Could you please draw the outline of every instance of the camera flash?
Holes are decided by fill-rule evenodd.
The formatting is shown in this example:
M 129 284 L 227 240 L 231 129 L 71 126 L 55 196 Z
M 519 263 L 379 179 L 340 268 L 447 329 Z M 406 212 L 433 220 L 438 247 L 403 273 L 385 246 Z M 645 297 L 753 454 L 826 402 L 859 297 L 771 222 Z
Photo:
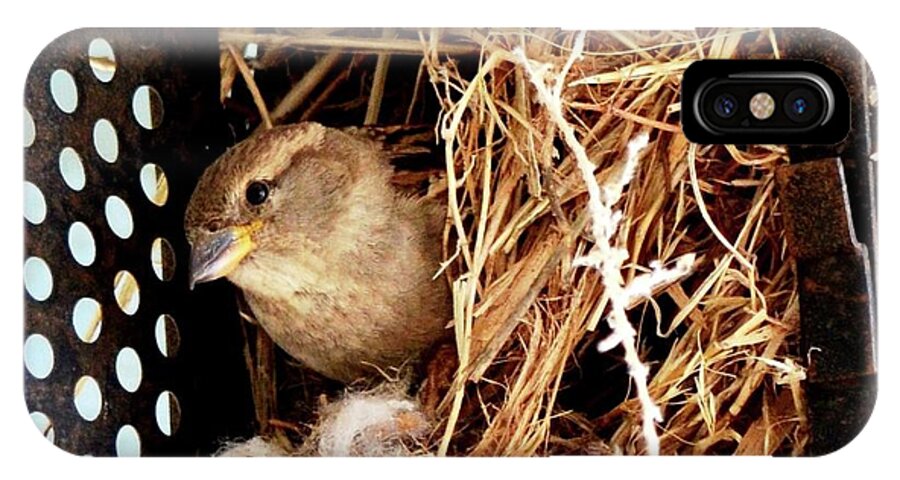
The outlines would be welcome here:
M 749 106 L 750 111 L 755 118 L 759 120 L 765 120 L 771 117 L 775 110 L 775 102 L 773 98 L 770 94 L 763 92 L 759 92 L 751 98 Z

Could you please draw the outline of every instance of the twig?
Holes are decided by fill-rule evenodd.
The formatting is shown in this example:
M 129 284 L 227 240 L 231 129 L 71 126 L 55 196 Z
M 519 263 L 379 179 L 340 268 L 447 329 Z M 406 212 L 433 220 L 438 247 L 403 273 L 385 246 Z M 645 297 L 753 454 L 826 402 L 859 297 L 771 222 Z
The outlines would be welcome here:
M 610 109 L 611 113 L 624 119 L 636 123 L 671 133 L 680 133 L 681 129 L 679 126 L 640 116 L 615 107 L 614 107 Z
M 230 53 L 231 52 L 223 51 L 220 55 L 220 69 L 221 73 L 220 90 L 220 103 L 224 105 L 231 92 L 233 84 L 237 74 L 237 67 Z
M 364 125 L 372 125 L 377 123 L 384 92 L 385 83 L 391 57 L 390 53 L 382 52 L 378 54 L 375 71 L 364 122 Z M 389 39 L 393 38 L 394 34 L 393 29 L 384 29 L 382 38 Z
M 439 445 L 437 455 L 441 457 L 446 456 L 460 414 L 465 391 L 465 377 L 460 375 L 462 367 L 469 363 L 469 349 L 472 330 L 472 323 L 471 306 L 468 306 L 458 297 L 472 291 L 467 284 L 471 281 L 466 274 L 453 282 L 454 331 L 460 367 L 451 389 L 452 393 L 452 404 L 447 419 L 446 426 Z
M 404 124 L 410 124 L 412 117 L 415 104 L 418 97 L 423 75 L 425 71 L 425 63 L 424 59 L 420 61 L 416 79 L 410 102 L 404 122 Z
M 324 78 L 333 67 L 337 64 L 341 57 L 342 53 L 336 50 L 332 50 L 320 59 L 315 64 L 298 83 L 294 85 L 272 112 L 272 121 L 276 124 L 281 123 L 287 116 L 301 105 L 309 96 L 315 88 Z
M 263 124 L 267 130 L 272 128 L 273 124 L 264 100 L 249 68 L 241 55 L 236 51 L 232 45 L 226 45 L 229 53 L 232 59 L 238 68 L 250 92 L 260 114 Z
M 300 121 L 306 121 L 312 118 L 326 103 L 326 102 L 342 83 L 344 83 L 350 76 L 353 66 L 351 61 L 351 66 L 341 71 L 325 88 L 309 106 L 305 109 L 300 117 Z
M 461 98 L 453 105 L 451 110 L 443 118 L 440 127 L 440 138 L 444 141 L 445 153 L 445 160 L 448 188 L 448 208 L 452 222 L 458 237 L 458 241 L 463 245 L 462 251 L 466 266 L 470 268 L 473 264 L 471 252 L 468 247 L 467 236 L 459 209 L 458 195 L 456 190 L 459 181 L 456 174 L 454 160 L 454 145 L 460 124 L 472 98 L 479 86 L 486 76 L 498 64 L 508 56 L 504 52 L 495 52 L 483 64 L 464 92 Z
M 346 53 L 370 53 L 387 52 L 395 54 L 422 56 L 422 45 L 419 40 L 397 38 L 393 39 L 326 35 L 296 36 L 273 34 L 248 33 L 223 30 L 220 34 L 220 41 L 224 43 L 255 43 L 274 48 L 285 47 L 322 51 L 332 51 L 337 48 Z M 474 43 L 469 43 L 461 40 L 455 43 L 441 42 L 434 41 L 436 51 L 446 55 L 456 55 L 477 54 L 480 50 L 480 46 Z
M 278 410 L 274 361 L 274 347 L 273 343 L 264 330 L 258 325 L 241 293 L 237 291 L 235 295 L 236 307 L 241 317 L 247 320 L 240 322 L 244 340 L 243 353 L 245 362 L 249 376 L 254 409 L 259 431 L 264 434 L 270 433 L 271 425 L 268 421 L 274 417 Z M 248 327 L 249 323 L 256 327 Z
M 707 210 L 700 188 L 696 170 L 696 143 L 691 143 L 688 150 L 688 163 L 692 189 L 698 209 L 702 217 L 714 235 L 738 261 L 742 265 L 752 272 L 754 267 L 721 232 L 714 223 Z
M 303 435 L 304 433 L 302 429 L 297 425 L 293 423 L 285 421 L 275 418 L 269 418 L 268 421 L 269 426 L 279 429 L 289 430 L 299 435 Z
M 690 60 L 672 61 L 659 64 L 629 66 L 620 70 L 610 72 L 606 72 L 576 80 L 570 83 L 569 86 L 588 85 L 596 85 L 616 83 L 622 82 L 628 80 L 634 80 L 658 76 L 664 76 L 679 73 L 687 68 L 694 60 Z

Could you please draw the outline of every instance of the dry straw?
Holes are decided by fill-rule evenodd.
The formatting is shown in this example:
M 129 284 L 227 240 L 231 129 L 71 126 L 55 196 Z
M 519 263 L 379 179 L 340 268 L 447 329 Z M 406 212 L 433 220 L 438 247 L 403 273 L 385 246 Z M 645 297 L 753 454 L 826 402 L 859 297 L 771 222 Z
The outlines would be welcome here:
M 444 237 L 445 264 L 434 268 L 451 283 L 455 305 L 452 323 L 459 364 L 440 408 L 432 441 L 421 448 L 440 455 L 529 455 L 599 453 L 646 454 L 796 454 L 802 452 L 807 434 L 801 385 L 804 375 L 797 353 L 798 306 L 794 274 L 786 250 L 773 178 L 774 168 L 789 161 L 784 148 L 765 144 L 746 147 L 691 145 L 680 132 L 678 122 L 680 77 L 691 62 L 703 58 L 751 58 L 779 56 L 778 39 L 770 30 L 575 33 L 556 30 L 429 30 L 370 35 L 325 30 L 270 34 L 223 32 L 224 43 L 256 42 L 267 50 L 294 49 L 374 55 L 421 56 L 421 94 L 436 96 L 442 107 L 435 126 L 447 162 L 442 178 L 435 179 L 428 194 L 446 199 L 448 224 Z M 476 72 L 461 74 L 460 55 L 478 55 Z

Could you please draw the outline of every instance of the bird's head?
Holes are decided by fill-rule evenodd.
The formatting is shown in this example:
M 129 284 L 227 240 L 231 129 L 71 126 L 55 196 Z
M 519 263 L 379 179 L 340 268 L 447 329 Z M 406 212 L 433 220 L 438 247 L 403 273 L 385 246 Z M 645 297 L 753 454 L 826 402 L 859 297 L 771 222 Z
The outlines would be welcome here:
M 344 133 L 311 122 L 271 129 L 245 140 L 221 156 L 202 175 L 188 205 L 185 217 L 185 231 L 191 247 L 190 286 L 224 277 L 234 278 L 243 266 L 259 261 L 275 264 L 286 255 L 313 250 L 324 243 L 344 205 L 346 193 L 357 174 L 349 156 L 353 156 Z

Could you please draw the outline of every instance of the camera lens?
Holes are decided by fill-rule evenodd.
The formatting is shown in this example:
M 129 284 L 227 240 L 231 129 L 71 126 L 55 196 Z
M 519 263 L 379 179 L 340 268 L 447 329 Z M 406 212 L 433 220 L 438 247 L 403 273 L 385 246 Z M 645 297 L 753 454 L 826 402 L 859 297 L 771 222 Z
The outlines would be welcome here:
M 794 100 L 791 104 L 791 108 L 794 115 L 803 116 L 808 110 L 808 103 L 806 99 L 801 97 Z
M 721 94 L 714 100 L 713 107 L 715 112 L 719 117 L 727 119 L 732 117 L 737 112 L 738 105 L 735 97 L 729 94 Z
M 784 99 L 784 107 L 785 115 L 793 122 L 808 124 L 815 121 L 819 114 L 819 97 L 812 91 L 806 88 L 801 88 L 789 92 Z

